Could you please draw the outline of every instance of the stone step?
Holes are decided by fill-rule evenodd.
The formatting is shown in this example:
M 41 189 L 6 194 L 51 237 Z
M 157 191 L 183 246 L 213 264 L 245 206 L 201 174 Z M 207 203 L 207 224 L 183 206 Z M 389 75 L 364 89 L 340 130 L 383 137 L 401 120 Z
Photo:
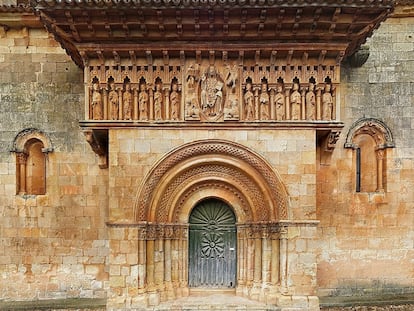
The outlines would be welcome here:
M 153 311 L 213 311 L 223 310 L 234 311 L 279 311 L 280 308 L 253 301 L 242 297 L 235 296 L 232 292 L 226 293 L 216 293 L 196 292 L 194 291 L 187 297 L 182 298 L 169 302 L 164 303 L 149 310 Z

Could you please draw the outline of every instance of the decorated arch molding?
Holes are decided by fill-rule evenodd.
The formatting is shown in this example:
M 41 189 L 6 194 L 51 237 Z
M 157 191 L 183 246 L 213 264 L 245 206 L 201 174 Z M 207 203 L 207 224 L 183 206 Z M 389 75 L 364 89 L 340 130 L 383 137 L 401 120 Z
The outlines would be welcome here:
M 182 223 L 188 221 L 188 215 L 195 204 L 204 199 L 213 197 L 221 199 L 233 207 L 239 223 L 248 222 L 276 221 L 288 218 L 288 196 L 279 176 L 273 169 L 261 156 L 241 145 L 233 142 L 221 140 L 202 140 L 190 143 L 177 148 L 166 155 L 154 166 L 143 181 L 137 194 L 134 209 L 134 216 L 136 221 L 143 221 L 169 223 L 169 222 Z
M 349 148 L 355 149 L 358 147 L 355 143 L 355 137 L 362 134 L 366 134 L 371 136 L 375 141 L 377 149 L 382 149 L 391 148 L 395 147 L 391 131 L 385 123 L 377 119 L 373 118 L 361 118 L 352 125 L 348 133 L 344 147 Z
M 52 143 L 49 137 L 42 131 L 38 129 L 34 128 L 27 128 L 18 133 L 13 141 L 13 145 L 11 151 L 17 153 L 26 153 L 27 142 L 33 139 L 39 140 L 43 143 L 43 147 L 42 152 L 45 153 L 49 153 L 53 151 Z

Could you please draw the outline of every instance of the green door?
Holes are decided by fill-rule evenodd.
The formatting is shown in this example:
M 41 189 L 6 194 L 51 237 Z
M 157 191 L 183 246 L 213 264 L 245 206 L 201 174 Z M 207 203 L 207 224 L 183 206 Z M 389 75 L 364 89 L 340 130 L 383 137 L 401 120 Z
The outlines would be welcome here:
M 203 287 L 218 288 L 222 287 L 231 288 L 235 288 L 236 278 L 236 221 L 235 216 L 230 207 L 220 200 L 213 199 L 209 199 L 199 203 L 193 210 L 190 216 L 189 223 L 189 287 Z

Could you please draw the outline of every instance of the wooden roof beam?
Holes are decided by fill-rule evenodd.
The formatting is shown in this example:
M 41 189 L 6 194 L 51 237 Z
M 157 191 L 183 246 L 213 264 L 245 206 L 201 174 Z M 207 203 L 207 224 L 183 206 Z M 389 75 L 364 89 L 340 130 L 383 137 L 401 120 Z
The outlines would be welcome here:
M 246 28 L 247 14 L 247 10 L 245 9 L 243 9 L 241 13 L 241 17 L 240 32 L 242 36 L 244 36 L 246 32 Z
M 88 30 L 92 32 L 93 37 L 96 37 L 96 33 L 94 28 L 93 26 L 93 22 L 92 24 L 91 19 L 88 13 L 88 11 L 84 10 L 82 13 L 82 14 L 85 18 L 87 21 L 87 26 Z
M 180 10 L 176 10 L 176 22 L 177 34 L 180 35 L 183 33 L 182 20 L 181 12 Z
M 75 25 L 73 17 L 70 11 L 66 10 L 65 13 L 64 13 L 69 22 L 69 26 L 76 41 L 80 42 L 81 40 L 80 36 Z
M 124 12 L 120 12 L 120 16 L 122 23 L 122 27 L 124 30 L 126 38 L 127 36 L 128 38 L 130 33 L 129 28 L 127 22 L 127 20 L 125 16 Z
M 229 13 L 228 9 L 225 9 L 223 13 L 223 22 L 224 20 L 223 27 L 223 33 L 227 35 L 229 31 Z
M 137 15 L 138 15 L 138 19 L 140 24 L 140 29 L 142 32 L 144 36 L 146 36 L 148 35 L 148 31 L 145 22 L 145 18 L 142 10 L 138 10 Z
M 259 34 L 263 32 L 266 18 L 267 11 L 266 9 L 262 9 L 260 15 L 259 19 L 260 19 L 259 25 L 258 28 L 258 32 Z
M 282 29 L 282 25 L 285 13 L 285 9 L 280 9 L 279 14 L 277 20 L 277 28 L 276 26 L 277 30 L 278 30 Z
M 315 32 L 316 28 L 317 28 L 318 22 L 320 18 L 320 16 L 322 12 L 322 8 L 316 8 L 314 14 L 313 23 L 312 23 L 310 31 L 311 33 Z
M 160 31 L 160 32 L 164 33 L 165 32 L 165 28 L 163 16 L 162 10 L 157 10 L 157 17 L 158 23 L 158 27 Z
M 198 35 L 200 34 L 200 14 L 199 10 L 194 10 L 194 26 L 195 34 Z
M 215 25 L 214 21 L 215 21 L 214 15 L 214 11 L 211 9 L 209 9 L 208 12 L 209 26 L 209 30 L 211 34 L 214 34 L 214 23 Z

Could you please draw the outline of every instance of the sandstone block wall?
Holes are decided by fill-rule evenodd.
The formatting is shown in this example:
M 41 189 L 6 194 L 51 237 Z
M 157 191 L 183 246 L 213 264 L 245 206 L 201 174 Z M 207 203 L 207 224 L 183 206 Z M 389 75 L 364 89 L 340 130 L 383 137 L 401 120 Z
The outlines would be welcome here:
M 83 72 L 77 68 L 55 40 L 43 30 L 39 29 L 5 29 L 1 33 L 0 42 L 0 226 L 0 299 L 13 300 L 77 297 L 105 297 L 108 275 L 107 265 L 108 247 L 106 229 L 104 223 L 106 207 L 106 171 L 100 170 L 96 164 L 96 159 L 79 130 L 78 121 L 83 115 Z M 37 128 L 49 137 L 55 150 L 47 155 L 47 195 L 16 195 L 16 163 L 15 154 L 10 152 L 16 135 L 25 128 Z
M 360 68 L 342 67 L 341 88 L 341 113 L 345 126 L 332 157 L 331 165 L 327 166 L 321 165 L 318 170 L 317 217 L 321 222 L 319 228 L 321 238 L 318 259 L 318 282 L 320 295 L 350 295 L 395 294 L 414 291 L 413 249 L 414 231 L 414 194 L 412 190 L 414 185 L 414 122 L 414 17 L 407 18 L 391 18 L 385 21 L 368 41 L 370 55 L 366 63 Z M 353 150 L 343 148 L 346 136 L 352 124 L 361 117 L 380 119 L 389 127 L 393 135 L 396 148 L 386 150 L 385 189 L 384 193 L 355 193 L 355 166 Z

